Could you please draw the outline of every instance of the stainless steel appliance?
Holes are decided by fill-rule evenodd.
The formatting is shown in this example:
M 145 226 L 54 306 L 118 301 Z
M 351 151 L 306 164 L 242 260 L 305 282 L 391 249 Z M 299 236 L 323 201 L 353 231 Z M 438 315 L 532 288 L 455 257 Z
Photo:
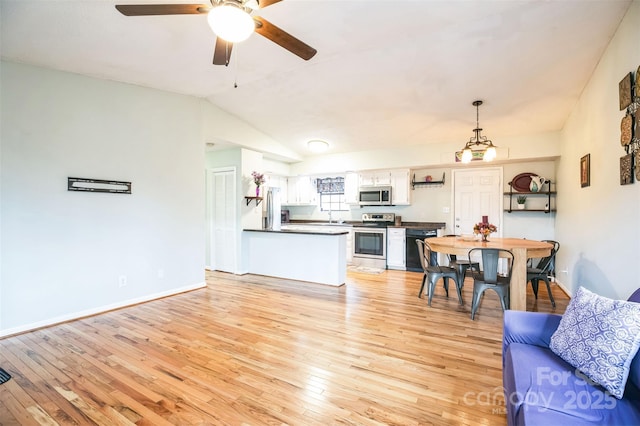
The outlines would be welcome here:
M 416 242 L 417 239 L 423 240 L 426 238 L 437 237 L 437 229 L 426 229 L 422 228 L 418 229 L 414 228 L 406 228 L 406 271 L 423 272 Z M 437 253 L 431 252 L 432 257 L 431 262 L 435 264 L 437 257 Z
M 359 188 L 359 205 L 364 206 L 380 206 L 391 205 L 392 201 L 392 186 L 363 186 Z
M 267 194 L 266 207 L 265 228 L 269 230 L 281 230 L 281 212 L 280 189 L 273 187 L 268 190 Z
M 281 222 L 282 224 L 289 223 L 290 221 L 290 211 L 287 209 L 282 209 L 281 212 Z
M 396 215 L 392 213 L 364 213 L 362 216 L 362 224 L 353 225 L 353 263 L 357 265 L 377 268 L 386 269 L 386 253 L 387 225 L 393 223 Z

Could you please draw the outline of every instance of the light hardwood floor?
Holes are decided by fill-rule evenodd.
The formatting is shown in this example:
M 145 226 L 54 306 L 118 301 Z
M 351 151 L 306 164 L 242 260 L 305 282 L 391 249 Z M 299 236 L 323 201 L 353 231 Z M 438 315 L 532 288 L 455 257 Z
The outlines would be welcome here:
M 0 340 L 0 365 L 14 377 L 0 387 L 0 425 L 38 425 L 69 424 L 128 425 L 201 424 L 224 425 L 352 425 L 506 424 L 501 385 L 501 355 L 502 315 L 496 294 L 488 291 L 474 321 L 470 321 L 471 280 L 467 278 L 464 293 L 465 305 L 459 308 L 454 288 L 447 299 L 440 283 L 431 306 L 417 296 L 422 274 L 389 270 L 377 275 L 349 272 L 346 285 L 339 288 L 249 275 L 241 276 L 207 271 L 207 288 Z M 528 310 L 552 312 L 544 286 L 536 303 L 529 287 L 527 300 Z M 553 284 L 558 313 L 564 313 L 569 298 Z

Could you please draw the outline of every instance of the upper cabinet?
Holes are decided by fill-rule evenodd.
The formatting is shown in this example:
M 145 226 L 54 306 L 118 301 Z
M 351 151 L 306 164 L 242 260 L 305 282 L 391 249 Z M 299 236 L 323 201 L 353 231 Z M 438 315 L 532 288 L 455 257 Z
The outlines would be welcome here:
M 288 199 L 288 178 L 284 176 L 274 175 L 268 175 L 267 178 L 266 186 L 270 188 L 279 188 L 280 194 L 281 204 L 286 204 Z
M 359 202 L 358 196 L 359 190 L 359 177 L 358 173 L 352 172 L 347 172 L 345 176 L 345 187 L 344 185 L 345 203 L 348 204 L 358 204 Z
M 287 205 L 294 206 L 298 205 L 302 206 L 309 205 L 317 205 L 318 199 L 317 189 L 315 185 L 315 180 L 309 176 L 299 176 L 297 177 L 289 177 L 287 181 L 287 200 L 282 202 L 283 205 Z
M 360 186 L 387 186 L 391 185 L 391 170 L 378 170 L 380 171 L 362 172 L 359 175 L 359 180 Z
M 390 170 L 390 181 L 392 188 L 392 204 L 397 205 L 410 205 L 410 173 L 409 169 Z
M 392 186 L 392 205 L 410 205 L 410 169 L 391 169 L 389 170 L 383 170 L 364 172 L 359 173 L 358 178 L 359 186 Z M 357 189 L 352 201 L 346 201 L 354 204 L 358 203 Z M 345 190 L 347 185 L 345 180 Z

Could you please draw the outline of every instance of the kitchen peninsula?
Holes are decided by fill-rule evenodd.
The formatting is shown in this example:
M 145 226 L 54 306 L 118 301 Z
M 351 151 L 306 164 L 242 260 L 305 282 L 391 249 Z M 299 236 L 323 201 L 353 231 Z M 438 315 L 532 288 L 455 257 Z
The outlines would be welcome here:
M 249 273 L 337 286 L 344 285 L 346 277 L 346 235 L 350 232 L 346 229 L 341 229 L 317 227 L 313 229 L 284 229 L 278 230 L 256 229 L 243 229 L 248 248 L 248 256 Z

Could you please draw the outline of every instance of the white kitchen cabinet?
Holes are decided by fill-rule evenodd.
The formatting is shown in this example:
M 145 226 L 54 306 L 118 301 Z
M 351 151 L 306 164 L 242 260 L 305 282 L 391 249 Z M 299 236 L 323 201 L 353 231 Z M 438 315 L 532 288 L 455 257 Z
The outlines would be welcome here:
M 317 189 L 315 185 L 315 179 L 313 179 L 309 176 L 300 176 L 298 177 L 289 177 L 287 183 L 287 202 L 282 204 L 291 205 L 317 205 L 318 199 Z
M 345 176 L 345 187 L 344 185 L 345 203 L 348 204 L 359 204 L 359 177 L 357 173 L 353 172 L 348 172 Z
M 387 228 L 387 269 L 406 270 L 406 228 Z
M 411 205 L 410 194 L 411 194 L 410 187 L 410 169 L 398 169 L 396 170 L 391 170 L 390 175 L 392 190 L 392 205 Z
M 267 177 L 266 186 L 269 188 L 280 188 L 280 196 L 281 204 L 287 204 L 288 198 L 288 186 L 287 177 L 283 176 L 275 175 L 268 175 Z
M 380 171 L 364 172 L 359 173 L 359 180 L 360 186 L 387 186 L 391 185 L 391 177 L 390 170 L 378 170 Z
M 347 264 L 352 264 L 353 262 L 353 241 L 354 233 L 353 229 L 349 229 L 349 234 L 347 234 L 346 239 L 346 260 Z

